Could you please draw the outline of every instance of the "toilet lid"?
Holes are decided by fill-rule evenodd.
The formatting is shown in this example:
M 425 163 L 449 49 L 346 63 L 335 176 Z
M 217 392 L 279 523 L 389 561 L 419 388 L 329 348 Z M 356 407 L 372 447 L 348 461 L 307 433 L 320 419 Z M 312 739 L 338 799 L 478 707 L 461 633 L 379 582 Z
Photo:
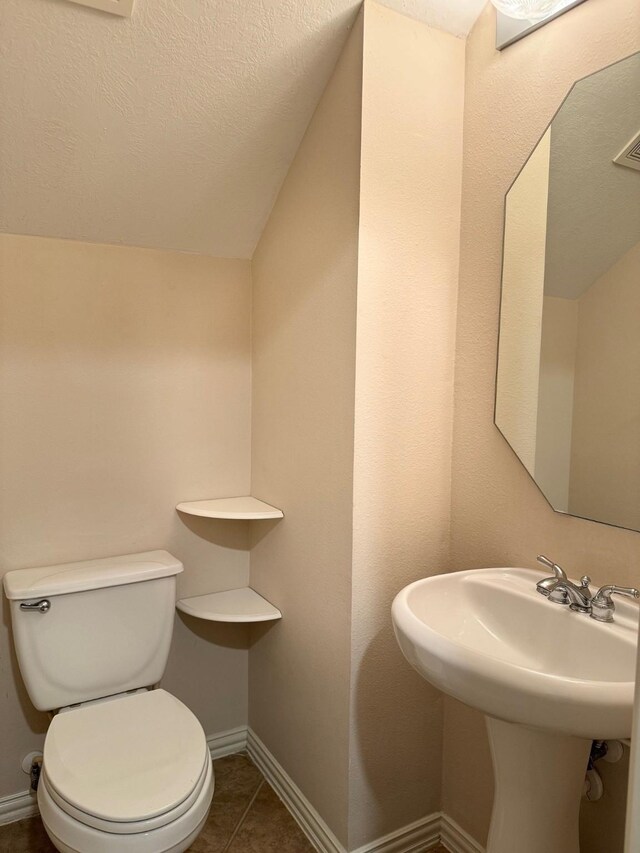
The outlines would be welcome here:
M 193 713 L 175 697 L 159 689 L 77 708 L 54 717 L 46 737 L 43 761 L 49 783 L 62 798 L 80 810 L 108 821 L 129 822 L 149 819 L 173 809 L 190 795 L 201 777 L 205 761 L 210 759 L 203 729 Z

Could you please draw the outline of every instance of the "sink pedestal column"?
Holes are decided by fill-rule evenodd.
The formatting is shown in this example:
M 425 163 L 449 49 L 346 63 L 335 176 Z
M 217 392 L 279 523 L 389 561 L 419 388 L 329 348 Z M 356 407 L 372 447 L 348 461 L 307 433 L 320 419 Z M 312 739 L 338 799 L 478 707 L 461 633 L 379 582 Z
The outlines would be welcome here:
M 579 853 L 579 808 L 592 741 L 580 738 L 553 734 L 486 717 L 495 777 L 495 793 L 487 853 Z

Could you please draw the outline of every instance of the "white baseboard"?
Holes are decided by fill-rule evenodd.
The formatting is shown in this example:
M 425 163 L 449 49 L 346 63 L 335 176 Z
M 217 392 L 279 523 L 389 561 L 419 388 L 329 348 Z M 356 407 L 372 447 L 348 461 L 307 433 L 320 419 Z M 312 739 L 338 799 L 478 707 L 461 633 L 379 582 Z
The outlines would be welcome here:
M 222 757 L 244 751 L 247 747 L 248 730 L 246 726 L 242 726 L 224 732 L 208 736 L 207 743 L 212 759 L 216 760 Z
M 322 818 L 254 732 L 246 727 L 239 727 L 207 737 L 207 743 L 213 760 L 247 750 L 249 755 L 282 800 L 307 837 L 319 853 L 346 853 L 345 849 Z M 484 853 L 484 849 L 454 821 L 439 811 L 358 849 L 355 853 L 425 853 L 440 842 L 451 853 Z M 38 815 L 36 796 L 31 792 L 25 791 L 0 799 L 0 825 L 6 824 Z
M 0 799 L 0 825 L 6 824 L 32 817 L 38 814 L 38 808 L 35 793 L 28 791 L 18 793 Z
M 254 732 L 249 728 L 248 733 L 247 748 L 249 755 L 282 800 L 305 834 L 319 853 L 348 853 L 304 795 Z M 453 820 L 441 812 L 437 812 L 358 849 L 353 853 L 424 853 L 440 843 L 452 853 L 484 853 L 484 849 Z
M 434 813 L 386 836 L 360 848 L 354 853 L 422 853 L 431 849 L 440 842 L 440 831 L 441 817 L 440 813 Z
M 443 813 L 441 816 L 440 835 L 441 839 L 441 844 L 447 848 L 452 853 L 485 853 L 485 849 L 450 817 Z
M 311 804 L 254 732 L 249 728 L 247 747 L 249 755 L 282 800 L 314 847 L 322 853 L 345 853 L 344 849 L 336 837 Z

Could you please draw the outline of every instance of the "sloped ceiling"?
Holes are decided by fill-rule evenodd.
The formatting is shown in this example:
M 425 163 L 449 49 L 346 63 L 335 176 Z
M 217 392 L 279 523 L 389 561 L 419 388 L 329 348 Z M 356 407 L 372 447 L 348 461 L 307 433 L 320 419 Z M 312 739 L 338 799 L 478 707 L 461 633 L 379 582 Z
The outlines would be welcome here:
M 552 122 L 551 137 L 545 289 L 546 294 L 572 299 L 578 298 L 640 240 L 640 172 L 616 164 L 612 161 L 640 130 L 640 52 L 589 77 L 576 84 Z
M 0 11 L 0 231 L 192 251 L 226 257 L 250 257 L 281 184 L 359 8 L 358 0 L 136 0 L 132 18 L 120 18 L 62 0 L 1 0 Z M 461 37 L 467 33 L 485 0 L 387 0 L 386 5 Z

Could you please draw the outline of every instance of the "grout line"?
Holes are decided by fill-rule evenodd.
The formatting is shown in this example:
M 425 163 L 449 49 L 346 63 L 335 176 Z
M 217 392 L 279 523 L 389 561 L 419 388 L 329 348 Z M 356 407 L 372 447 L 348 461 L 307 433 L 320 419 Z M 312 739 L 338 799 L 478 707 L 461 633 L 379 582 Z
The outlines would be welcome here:
M 226 853 L 235 839 L 241 827 L 256 799 L 260 791 L 265 784 L 265 780 L 263 778 L 259 783 L 248 804 L 243 812 L 228 841 L 223 849 L 223 853 Z

